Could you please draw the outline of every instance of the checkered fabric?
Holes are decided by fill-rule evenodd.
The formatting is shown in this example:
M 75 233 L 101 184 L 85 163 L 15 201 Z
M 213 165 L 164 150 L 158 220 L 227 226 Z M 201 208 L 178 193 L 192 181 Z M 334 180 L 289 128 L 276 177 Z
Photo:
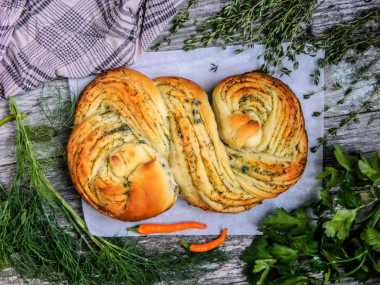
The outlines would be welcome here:
M 0 0 L 0 98 L 6 98 L 34 88 L 41 83 L 51 80 L 59 76 L 77 78 L 99 73 L 112 68 L 134 63 L 149 46 L 158 34 L 176 13 L 185 0 L 54 0 Z

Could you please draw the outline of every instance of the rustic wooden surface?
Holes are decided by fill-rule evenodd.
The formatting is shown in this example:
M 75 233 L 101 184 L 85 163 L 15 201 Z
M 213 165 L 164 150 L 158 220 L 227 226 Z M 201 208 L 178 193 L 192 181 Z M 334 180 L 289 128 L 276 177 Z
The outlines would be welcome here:
M 366 112 L 359 115 L 360 123 L 349 126 L 334 136 L 330 137 L 327 145 L 323 151 L 325 165 L 333 161 L 333 150 L 334 143 L 340 143 L 345 151 L 363 150 L 366 155 L 370 155 L 376 151 L 380 151 L 380 100 L 379 95 L 375 98 L 371 112 Z M 238 258 L 246 246 L 252 242 L 254 236 L 229 236 L 225 243 L 226 251 L 231 255 L 231 259 L 228 263 L 220 265 L 214 264 L 209 266 L 214 270 L 206 276 L 200 277 L 199 284 L 248 284 L 242 272 L 244 265 Z M 358 12 L 375 7 L 377 0 L 367 3 L 363 0 L 344 0 L 330 1 L 326 0 L 314 13 L 313 23 L 315 33 L 322 33 L 327 28 L 341 21 L 353 19 Z M 66 78 L 55 80 L 40 86 L 35 90 L 23 93 L 15 97 L 19 109 L 24 112 L 32 125 L 41 124 L 43 116 L 38 105 L 38 99 L 42 95 L 49 96 L 58 87 L 62 90 L 68 89 L 68 83 Z M 15 123 L 8 123 L 0 129 L 1 135 L 0 142 L 0 183 L 5 186 L 9 184 L 14 168 L 13 142 L 15 134 Z M 49 172 L 48 177 L 64 198 L 77 212 L 81 213 L 80 198 L 73 187 L 66 171 L 64 161 L 60 161 L 55 172 Z M 369 98 L 364 85 L 360 90 L 354 93 L 345 104 L 325 114 L 325 134 L 329 128 L 338 126 L 341 120 L 353 111 L 357 110 L 361 103 Z M 200 21 L 213 14 L 226 4 L 228 0 L 219 1 L 215 0 L 200 0 L 190 16 Z M 149 248 L 158 247 L 162 250 L 172 249 L 179 237 L 170 236 L 164 239 L 159 237 L 139 237 L 139 243 Z M 194 26 L 190 23 L 174 37 L 170 46 L 164 46 L 161 50 L 172 50 L 182 48 L 184 40 L 194 33 Z M 330 66 L 325 68 L 325 79 L 327 86 L 351 67 L 343 63 L 338 66 Z M 10 269 L 0 273 L 0 285 L 9 284 L 28 283 Z M 324 99 L 326 104 L 330 106 L 343 97 L 343 91 L 332 91 L 326 90 Z M 9 114 L 9 100 L 0 101 L 0 118 Z M 378 50 L 372 50 L 365 56 L 364 61 L 368 62 L 379 56 Z M 188 241 L 204 242 L 212 237 L 186 237 Z M 64 142 L 68 141 L 69 131 L 60 135 L 57 139 Z M 367 123 L 370 116 L 375 116 L 375 121 L 369 127 Z M 343 284 L 357 284 L 351 279 L 346 279 Z M 168 29 L 159 36 L 158 41 L 168 34 Z M 367 284 L 379 284 L 380 280 L 376 279 Z M 335 8 L 326 8 L 333 4 Z M 372 70 L 379 70 L 379 65 Z

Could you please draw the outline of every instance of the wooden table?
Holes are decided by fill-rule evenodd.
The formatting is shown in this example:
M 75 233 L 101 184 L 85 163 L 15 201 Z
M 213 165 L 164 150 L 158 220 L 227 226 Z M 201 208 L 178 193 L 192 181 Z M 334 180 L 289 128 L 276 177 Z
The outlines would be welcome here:
M 371 112 L 365 112 L 357 116 L 360 122 L 351 125 L 342 130 L 335 136 L 331 136 L 323 151 L 324 164 L 330 164 L 333 160 L 333 145 L 340 142 L 345 152 L 361 149 L 367 157 L 380 150 L 380 96 L 375 97 Z M 225 243 L 227 252 L 233 257 L 229 262 L 223 265 L 212 265 L 215 270 L 199 280 L 199 284 L 247 284 L 242 273 L 244 263 L 239 260 L 240 253 L 252 242 L 254 236 L 229 236 Z M 315 32 L 319 33 L 339 22 L 353 19 L 359 12 L 376 6 L 376 1 L 367 3 L 363 0 L 348 0 L 330 1 L 326 0 L 314 13 L 313 26 Z M 19 95 L 15 97 L 19 109 L 24 112 L 32 125 L 42 124 L 43 115 L 38 104 L 38 98 L 43 95 L 47 96 L 54 93 L 55 89 L 68 90 L 68 81 L 64 77 L 41 85 L 36 89 Z M 15 123 L 8 123 L 0 129 L 1 133 L 0 144 L 0 183 L 5 186 L 9 185 L 15 165 L 13 149 L 13 142 L 15 134 Z M 64 161 L 61 159 L 56 171 L 48 173 L 48 177 L 64 198 L 78 213 L 82 213 L 80 199 L 72 185 L 66 170 Z M 341 120 L 345 118 L 352 112 L 359 109 L 362 101 L 368 100 L 368 93 L 363 85 L 361 90 L 357 90 L 346 103 L 325 114 L 325 133 L 331 128 L 338 126 Z M 200 0 L 190 16 L 201 21 L 214 13 L 229 2 L 228 0 L 219 1 L 215 0 Z M 157 237 L 138 237 L 139 242 L 149 248 L 158 247 L 162 250 L 171 249 L 179 238 L 171 236 L 164 239 Z M 190 24 L 173 37 L 171 46 L 165 46 L 160 50 L 173 50 L 182 48 L 184 39 L 194 33 L 194 27 Z M 325 68 L 325 77 L 326 85 L 330 85 L 338 75 L 342 76 L 350 67 L 347 63 L 342 63 L 338 66 L 329 66 Z M 10 269 L 0 274 L 0 284 L 9 284 L 26 283 Z M 327 90 L 324 97 L 325 105 L 334 105 L 343 95 L 343 91 L 333 91 Z M 9 100 L 2 100 L 0 104 L 0 118 L 9 114 Z M 367 63 L 379 56 L 378 50 L 371 50 L 361 61 Z M 189 236 L 187 240 L 200 243 L 206 241 L 208 237 Z M 58 139 L 67 142 L 69 133 L 62 133 Z M 160 36 L 158 41 L 168 34 L 168 27 Z M 376 119 L 371 125 L 367 125 L 368 120 L 371 116 Z M 347 279 L 343 284 L 357 284 L 351 279 Z M 370 281 L 368 284 L 379 284 L 380 279 Z M 332 4 L 336 6 L 333 8 L 326 8 Z M 379 70 L 380 66 L 376 66 L 373 70 Z

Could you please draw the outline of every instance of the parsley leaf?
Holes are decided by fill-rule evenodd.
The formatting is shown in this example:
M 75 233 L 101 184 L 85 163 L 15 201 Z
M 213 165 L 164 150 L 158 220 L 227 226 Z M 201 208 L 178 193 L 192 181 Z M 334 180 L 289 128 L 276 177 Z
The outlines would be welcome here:
M 271 248 L 270 251 L 273 256 L 277 259 L 281 261 L 281 263 L 285 264 L 286 265 L 294 265 L 294 264 L 296 261 L 298 254 L 297 250 L 291 248 L 286 246 L 275 243 Z
M 258 230 L 261 231 L 264 235 L 268 237 L 274 242 L 286 244 L 289 244 L 289 242 L 287 238 L 287 234 L 284 232 L 269 228 L 262 228 Z
M 306 213 L 306 209 L 301 209 L 291 214 L 286 211 L 286 210 L 282 208 L 278 208 L 273 210 L 273 214 L 268 216 L 264 221 L 263 224 L 268 227 L 274 229 L 282 231 L 287 231 L 294 235 L 299 234 L 305 232 L 308 227 L 309 222 L 313 219 L 308 218 Z
M 292 236 L 292 247 L 296 249 L 300 253 L 298 254 L 307 255 L 312 255 L 318 251 L 319 246 L 318 242 L 314 240 L 313 234 L 309 231 L 308 231 L 306 235 L 296 236 L 297 237 Z
M 343 209 L 339 209 L 341 210 L 337 210 L 332 220 L 331 221 L 327 221 L 321 226 L 326 229 L 325 234 L 329 237 L 335 237 L 335 236 L 342 240 L 343 240 L 348 237 L 350 229 L 356 217 L 357 212 L 358 210 L 357 209 L 349 210 Z
M 333 198 L 331 194 L 327 189 L 324 188 L 320 190 L 320 194 L 322 203 L 324 205 L 333 212 L 335 211 L 333 207 Z
M 380 232 L 375 229 L 376 228 L 368 227 L 368 228 L 364 230 L 360 236 L 363 241 L 370 246 L 373 246 L 373 248 L 375 251 L 380 252 Z
M 336 144 L 334 153 L 337 160 L 341 166 L 350 171 L 353 170 L 353 166 L 357 163 L 358 159 L 358 157 L 345 154 L 344 154 L 342 149 L 340 145 L 338 144 Z
M 375 183 L 380 182 L 380 166 L 379 157 L 378 153 L 375 153 L 372 158 L 372 161 L 373 167 L 372 167 L 364 156 L 362 152 L 360 152 L 360 155 L 361 159 L 358 164 L 359 167 L 361 172 L 365 175 L 372 181 Z
M 251 246 L 246 248 L 244 252 L 242 254 L 240 258 L 244 261 L 248 263 L 253 263 L 257 260 L 262 259 L 271 259 L 274 257 L 267 252 L 269 252 L 268 247 L 268 243 L 267 239 L 262 238 L 260 239 L 256 239 L 253 241 Z
M 322 236 L 321 252 L 322 254 L 323 259 L 327 259 L 331 265 L 333 269 L 338 270 L 339 270 L 339 266 L 338 265 L 337 260 L 343 260 L 348 257 L 346 253 L 342 247 L 337 242 L 338 240 L 326 237 L 327 236 Z
M 254 273 L 256 273 L 266 269 L 268 269 L 278 261 L 275 259 L 260 259 L 255 262 L 256 264 L 253 270 Z
M 313 273 L 319 273 L 326 270 L 327 268 L 327 266 L 323 259 L 318 256 L 314 256 L 311 261 L 310 264 L 310 268 Z
M 344 207 L 348 209 L 354 209 L 359 206 L 358 205 L 361 199 L 361 196 L 353 191 L 353 190 L 348 188 L 344 188 L 341 192 L 340 190 L 336 195 L 338 205 L 339 204 Z
M 325 171 L 318 175 L 317 178 L 318 179 L 326 178 L 326 177 L 331 175 L 331 178 L 329 182 L 327 183 L 326 188 L 329 189 L 337 185 L 342 181 L 344 180 L 345 176 L 344 172 L 340 170 L 338 170 L 332 167 L 326 167 Z

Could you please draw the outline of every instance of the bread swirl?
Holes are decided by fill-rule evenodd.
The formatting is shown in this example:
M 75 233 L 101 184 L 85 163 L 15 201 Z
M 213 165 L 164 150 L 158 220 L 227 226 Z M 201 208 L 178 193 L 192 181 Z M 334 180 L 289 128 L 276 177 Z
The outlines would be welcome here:
M 246 191 L 257 197 L 266 198 L 273 198 L 293 185 L 298 181 L 302 174 L 306 165 L 308 145 L 303 115 L 298 99 L 288 86 L 276 78 L 260 73 L 254 72 L 229 77 L 220 82 L 213 91 L 212 103 L 221 136 L 226 145 L 226 150 L 230 158 L 230 164 L 234 173 L 240 184 Z
M 108 72 L 98 77 L 84 90 L 78 103 L 74 119 L 76 127 L 70 138 L 68 146 L 68 160 L 70 173 L 75 186 L 84 199 L 100 212 L 121 220 L 132 221 L 153 217 L 171 207 L 176 199 L 178 184 L 181 197 L 191 204 L 204 210 L 225 213 L 237 213 L 250 209 L 265 199 L 275 197 L 296 183 L 304 170 L 307 157 L 307 139 L 301 107 L 295 95 L 284 83 L 270 76 L 258 73 L 249 73 L 228 77 L 218 84 L 213 93 L 212 109 L 209 103 L 207 95 L 195 82 L 179 77 L 163 77 L 152 80 L 137 72 L 122 67 Z
M 169 145 L 169 127 L 167 117 L 167 110 L 160 94 L 151 80 L 142 74 L 132 70 L 122 68 L 113 70 L 101 75 L 91 82 L 83 92 L 77 104 L 74 119 L 75 128 L 69 140 L 67 150 L 68 166 L 72 180 L 76 188 L 83 198 L 98 211 L 114 218 L 126 221 L 137 221 L 153 217 L 168 209 L 175 203 L 178 192 L 168 163 Z

